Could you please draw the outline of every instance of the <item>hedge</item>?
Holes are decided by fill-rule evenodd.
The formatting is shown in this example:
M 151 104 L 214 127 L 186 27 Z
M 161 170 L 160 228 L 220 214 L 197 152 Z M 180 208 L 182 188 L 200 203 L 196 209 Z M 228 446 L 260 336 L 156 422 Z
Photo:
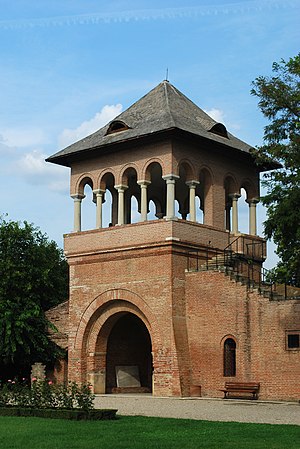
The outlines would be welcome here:
M 50 418 L 57 419 L 82 420 L 109 420 L 116 419 L 117 409 L 93 409 L 89 410 L 73 409 L 41 409 L 27 408 L 15 407 L 11 407 L 0 407 L 0 416 L 7 416 L 30 417 Z

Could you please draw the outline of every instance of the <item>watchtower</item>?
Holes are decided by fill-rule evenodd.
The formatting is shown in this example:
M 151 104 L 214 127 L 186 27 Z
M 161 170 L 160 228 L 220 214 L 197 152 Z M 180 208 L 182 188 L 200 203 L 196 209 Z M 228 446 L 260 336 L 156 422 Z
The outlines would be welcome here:
M 250 326 L 251 316 L 245 288 L 227 276 L 234 272 L 254 283 L 259 279 L 261 266 L 266 256 L 264 240 L 257 236 L 256 207 L 259 197 L 259 171 L 271 167 L 258 167 L 251 153 L 251 147 L 228 132 L 224 125 L 215 121 L 167 81 L 164 81 L 119 116 L 98 131 L 50 157 L 49 162 L 71 167 L 71 196 L 74 201 L 74 232 L 64 236 L 65 252 L 70 267 L 69 336 L 68 374 L 70 380 L 91 382 L 96 393 L 147 392 L 160 396 L 201 394 L 215 396 L 224 383 L 225 370 L 231 376 L 249 379 L 254 372 L 251 357 Z M 81 205 L 85 198 L 85 188 L 88 184 L 92 188 L 95 207 L 95 229 L 81 231 Z M 242 187 L 246 191 L 249 214 L 249 233 L 239 234 L 238 208 Z M 104 227 L 104 209 L 109 216 L 109 226 Z

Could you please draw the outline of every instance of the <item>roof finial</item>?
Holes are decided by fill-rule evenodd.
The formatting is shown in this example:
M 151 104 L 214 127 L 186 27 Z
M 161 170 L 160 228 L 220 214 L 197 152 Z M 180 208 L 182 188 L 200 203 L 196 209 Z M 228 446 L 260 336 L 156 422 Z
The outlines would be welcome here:
M 169 81 L 168 78 L 168 66 L 166 69 L 166 77 L 165 81 L 169 82 L 167 81 Z

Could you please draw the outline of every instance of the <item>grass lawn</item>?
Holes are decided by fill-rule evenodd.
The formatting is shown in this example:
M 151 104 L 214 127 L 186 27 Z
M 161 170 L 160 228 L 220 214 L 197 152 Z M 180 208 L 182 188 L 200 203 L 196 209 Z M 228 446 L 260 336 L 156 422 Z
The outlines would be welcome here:
M 127 449 L 191 449 L 205 448 L 226 449 L 280 449 L 300 449 L 300 426 L 214 422 L 179 419 L 136 417 L 121 417 L 113 421 L 90 421 L 86 422 L 38 418 L 0 417 L 0 449 Z

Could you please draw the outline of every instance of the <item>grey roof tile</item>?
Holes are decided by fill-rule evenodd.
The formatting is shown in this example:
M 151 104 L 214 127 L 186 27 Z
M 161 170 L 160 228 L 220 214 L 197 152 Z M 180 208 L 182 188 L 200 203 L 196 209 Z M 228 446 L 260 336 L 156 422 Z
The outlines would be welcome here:
M 202 110 L 171 84 L 167 81 L 163 81 L 157 86 L 101 129 L 58 152 L 47 159 L 47 161 L 57 163 L 64 165 L 70 164 L 66 161 L 81 152 L 88 153 L 92 152 L 95 148 L 100 149 L 111 144 L 121 143 L 130 140 L 139 138 L 172 129 L 178 129 L 209 140 L 214 141 L 243 152 L 249 153 L 251 146 L 242 141 L 229 133 L 224 137 L 209 131 L 218 123 Z M 110 124 L 116 121 L 123 121 L 130 129 L 109 134 L 107 134 Z

